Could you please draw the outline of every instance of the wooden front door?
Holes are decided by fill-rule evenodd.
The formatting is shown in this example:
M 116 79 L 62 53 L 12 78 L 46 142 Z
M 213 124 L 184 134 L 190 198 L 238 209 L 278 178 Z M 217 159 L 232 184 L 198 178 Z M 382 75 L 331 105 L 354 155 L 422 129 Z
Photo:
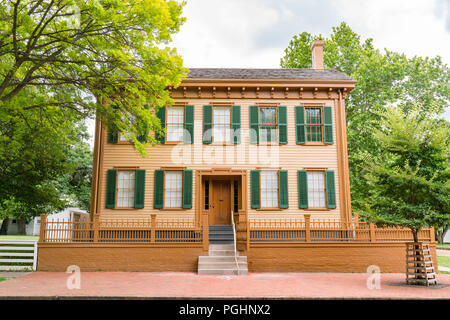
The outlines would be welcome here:
M 230 181 L 222 181 L 218 180 L 212 182 L 212 205 L 210 217 L 210 224 L 214 225 L 221 224 L 231 224 L 231 186 Z

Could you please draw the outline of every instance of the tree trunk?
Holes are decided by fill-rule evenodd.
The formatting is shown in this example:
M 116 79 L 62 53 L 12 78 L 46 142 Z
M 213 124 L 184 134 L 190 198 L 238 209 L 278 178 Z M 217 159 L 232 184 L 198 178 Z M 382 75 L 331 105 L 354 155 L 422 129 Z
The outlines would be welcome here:
M 418 235 L 419 229 L 415 228 L 411 228 L 413 235 L 414 242 L 417 243 L 419 242 L 418 237 Z
M 22 219 L 17 219 L 18 227 L 18 234 L 21 235 L 25 235 L 26 233 L 26 225 L 24 220 Z
M 0 230 L 0 235 L 6 235 L 7 233 L 7 229 L 9 218 L 7 217 L 3 220 Z
M 445 236 L 447 231 L 447 226 L 445 226 L 439 229 L 436 229 L 436 238 L 438 242 L 438 243 L 442 244 L 444 241 Z

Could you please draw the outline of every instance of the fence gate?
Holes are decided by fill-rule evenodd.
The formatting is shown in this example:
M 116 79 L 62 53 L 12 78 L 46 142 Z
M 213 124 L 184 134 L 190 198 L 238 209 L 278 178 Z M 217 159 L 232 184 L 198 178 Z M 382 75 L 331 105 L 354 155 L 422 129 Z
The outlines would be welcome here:
M 37 263 L 37 241 L 29 240 L 8 240 L 0 239 L 0 271 L 4 271 L 31 270 L 35 271 Z

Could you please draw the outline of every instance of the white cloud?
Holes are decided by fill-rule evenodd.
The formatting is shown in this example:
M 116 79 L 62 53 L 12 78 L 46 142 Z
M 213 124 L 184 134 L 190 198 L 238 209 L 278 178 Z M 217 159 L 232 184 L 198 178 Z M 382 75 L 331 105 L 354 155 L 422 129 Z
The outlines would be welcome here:
M 415 55 L 433 57 L 439 54 L 446 63 L 450 63 L 450 33 L 445 29 L 448 22 L 448 4 L 435 0 L 424 1 L 420 0 L 367 0 L 363 1 L 345 0 L 333 0 L 333 4 L 342 21 L 346 21 L 353 30 L 365 38 L 370 37 L 374 39 L 374 45 L 381 49 L 386 48 L 393 51 L 402 52 L 411 57 Z

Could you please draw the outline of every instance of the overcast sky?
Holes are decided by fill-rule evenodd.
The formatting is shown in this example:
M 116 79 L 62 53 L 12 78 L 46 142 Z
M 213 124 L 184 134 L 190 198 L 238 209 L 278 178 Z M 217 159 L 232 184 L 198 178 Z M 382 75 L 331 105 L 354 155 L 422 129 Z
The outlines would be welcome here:
M 280 59 L 293 36 L 305 31 L 314 34 L 330 35 L 333 27 L 344 21 L 364 39 L 373 38 L 375 47 L 404 53 L 410 56 L 432 56 L 441 55 L 446 63 L 450 63 L 450 0 L 267 0 L 188 0 L 184 10 L 184 15 L 187 19 L 180 32 L 173 37 L 173 44 L 182 56 L 186 67 L 234 67 L 279 68 Z
M 187 0 L 183 15 L 187 20 L 178 34 L 174 35 L 172 46 L 176 48 L 183 58 L 185 67 L 232 67 L 255 68 L 279 68 L 281 58 L 292 37 L 305 31 L 314 34 L 330 35 L 333 27 L 344 21 L 358 34 L 364 39 L 373 38 L 375 47 L 404 53 L 410 57 L 415 55 L 432 57 L 440 55 L 445 63 L 450 64 L 450 0 L 294 0 Z M 445 116 L 450 121 L 450 107 Z M 93 125 L 89 124 L 90 131 L 93 135 Z

